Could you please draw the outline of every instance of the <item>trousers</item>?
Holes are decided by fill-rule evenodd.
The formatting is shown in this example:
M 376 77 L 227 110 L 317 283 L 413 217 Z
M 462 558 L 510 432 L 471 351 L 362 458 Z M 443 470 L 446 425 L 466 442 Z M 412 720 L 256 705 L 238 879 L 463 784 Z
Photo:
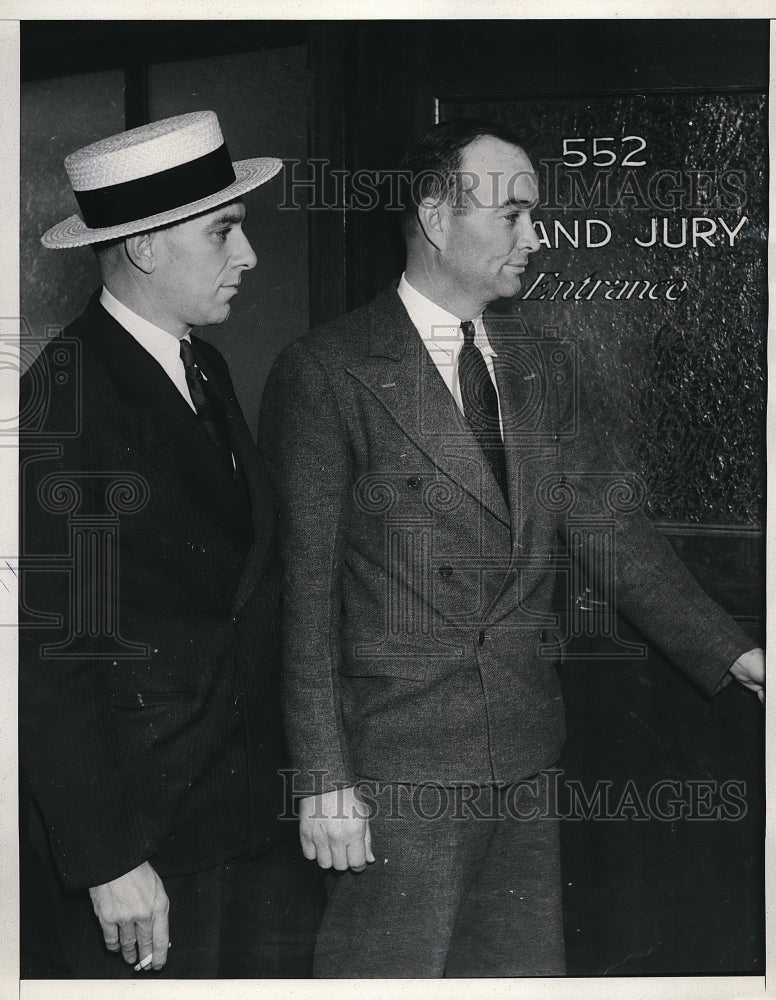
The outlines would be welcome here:
M 328 900 L 316 945 L 314 968 L 315 978 L 401 978 L 558 976 L 565 975 L 558 819 L 535 805 L 546 801 L 539 787 L 543 777 L 535 779 L 536 799 L 532 789 L 422 786 L 364 783 L 358 785 L 372 812 L 370 823 L 375 861 L 362 873 L 338 872 L 327 875 Z

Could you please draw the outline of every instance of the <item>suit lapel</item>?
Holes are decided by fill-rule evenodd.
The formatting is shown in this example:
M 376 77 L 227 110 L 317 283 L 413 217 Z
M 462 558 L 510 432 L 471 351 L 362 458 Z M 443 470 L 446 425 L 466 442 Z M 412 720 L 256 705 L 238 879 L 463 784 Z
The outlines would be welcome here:
M 228 472 L 211 439 L 161 367 L 102 307 L 96 295 L 90 303 L 79 326 L 79 332 L 86 350 L 100 361 L 116 391 L 116 398 L 111 400 L 110 417 L 115 416 L 115 430 L 141 452 L 146 460 L 185 494 L 239 550 L 244 547 L 244 535 L 240 530 L 241 513 Z
M 392 290 L 379 297 L 374 306 L 369 353 L 362 363 L 349 365 L 347 371 L 371 392 L 406 435 L 445 474 L 506 525 L 510 524 L 509 511 L 486 459 L 410 320 L 396 292 Z

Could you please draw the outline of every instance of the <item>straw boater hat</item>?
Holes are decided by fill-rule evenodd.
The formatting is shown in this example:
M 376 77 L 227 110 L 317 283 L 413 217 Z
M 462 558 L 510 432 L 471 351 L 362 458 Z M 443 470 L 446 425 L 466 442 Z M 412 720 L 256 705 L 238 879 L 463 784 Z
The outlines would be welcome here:
M 47 231 L 42 238 L 43 246 L 54 249 L 66 249 L 116 239 L 180 221 L 234 200 L 273 177 L 282 168 L 282 160 L 270 156 L 231 162 L 216 115 L 213 111 L 200 111 L 155 122 L 107 138 L 78 150 L 66 157 L 65 167 L 81 212 L 71 216 Z

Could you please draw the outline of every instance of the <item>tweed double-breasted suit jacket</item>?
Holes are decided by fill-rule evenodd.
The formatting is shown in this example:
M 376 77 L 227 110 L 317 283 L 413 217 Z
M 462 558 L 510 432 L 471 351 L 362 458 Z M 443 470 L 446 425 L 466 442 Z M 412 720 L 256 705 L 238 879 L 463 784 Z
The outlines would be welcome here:
M 703 592 L 641 511 L 640 483 L 602 450 L 578 405 L 571 345 L 533 341 L 522 331 L 503 332 L 489 326 L 502 414 L 509 485 L 508 504 L 394 289 L 389 289 L 368 305 L 299 339 L 281 354 L 271 373 L 263 399 L 260 438 L 279 502 L 284 580 L 283 695 L 288 744 L 300 791 L 323 791 L 361 777 L 403 782 L 512 782 L 555 763 L 564 739 L 563 709 L 557 667 L 561 635 L 551 605 L 556 573 L 584 553 L 590 518 L 612 542 L 594 568 L 615 598 L 617 609 L 708 694 L 715 691 L 735 658 L 754 644 Z
M 208 434 L 156 361 L 103 309 L 95 295 L 83 316 L 49 344 L 22 381 L 20 740 L 22 770 L 43 815 L 59 871 L 68 887 L 101 885 L 149 859 L 161 876 L 197 871 L 241 854 L 266 851 L 280 840 L 283 790 L 278 770 L 285 762 L 279 706 L 279 569 L 274 532 L 274 506 L 264 470 L 237 403 L 225 363 L 217 350 L 195 337 L 193 343 L 202 369 L 224 404 L 243 495 Z

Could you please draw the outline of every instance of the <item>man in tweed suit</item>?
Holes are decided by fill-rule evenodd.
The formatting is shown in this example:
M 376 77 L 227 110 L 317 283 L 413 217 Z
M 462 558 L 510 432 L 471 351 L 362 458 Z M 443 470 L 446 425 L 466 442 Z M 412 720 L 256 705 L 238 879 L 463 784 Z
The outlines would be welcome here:
M 414 197 L 405 224 L 407 263 L 401 282 L 361 309 L 300 339 L 279 356 L 264 394 L 261 439 L 281 507 L 281 541 L 284 564 L 284 705 L 306 856 L 335 871 L 316 950 L 316 976 L 538 976 L 564 973 L 557 823 L 542 803 L 548 769 L 557 759 L 565 737 L 556 665 L 558 633 L 550 613 L 557 535 L 569 536 L 558 498 L 576 488 L 581 503 L 611 467 L 576 407 L 561 352 L 553 352 L 560 380 L 541 379 L 531 344 L 481 317 L 489 302 L 517 294 L 529 254 L 539 249 L 530 214 L 539 197 L 530 159 L 510 136 L 491 126 L 461 120 L 438 125 L 418 142 L 405 159 Z M 733 676 L 762 697 L 764 674 L 762 651 L 700 589 L 642 515 L 628 485 L 610 500 L 615 527 L 616 607 L 709 695 Z
M 82 315 L 48 346 L 22 379 L 22 578 L 19 716 L 23 787 L 31 792 L 22 824 L 31 861 L 24 868 L 23 901 L 52 860 L 56 868 L 36 907 L 48 975 L 109 978 L 163 969 L 171 977 L 305 976 L 317 914 L 317 889 L 300 854 L 292 824 L 282 822 L 284 749 L 279 714 L 279 572 L 272 495 L 221 355 L 190 328 L 225 322 L 242 279 L 258 262 L 244 231 L 243 195 L 278 173 L 281 160 L 260 157 L 232 164 L 214 112 L 198 112 L 136 128 L 77 151 L 65 161 L 81 212 L 50 229 L 42 241 L 52 249 L 94 244 L 103 282 Z M 174 944 L 168 959 L 168 918 Z

